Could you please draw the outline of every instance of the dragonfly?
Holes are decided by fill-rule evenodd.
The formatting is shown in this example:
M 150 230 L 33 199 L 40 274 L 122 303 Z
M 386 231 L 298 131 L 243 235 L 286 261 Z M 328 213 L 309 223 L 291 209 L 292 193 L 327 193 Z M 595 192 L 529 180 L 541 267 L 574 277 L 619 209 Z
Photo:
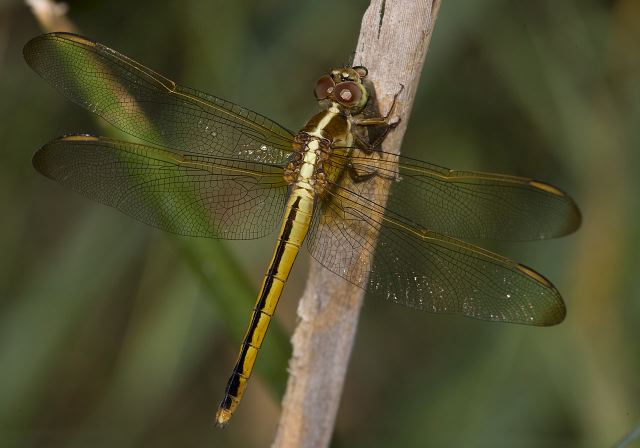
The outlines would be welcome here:
M 296 133 L 251 110 L 209 94 L 184 87 L 108 47 L 75 34 L 59 32 L 38 36 L 27 43 L 23 53 L 28 64 L 66 97 L 144 143 L 87 135 L 68 135 L 49 142 L 35 153 L 32 164 L 41 174 L 86 197 L 115 208 L 147 224 L 180 235 L 226 239 L 255 239 L 272 233 L 279 227 L 274 253 L 263 280 L 236 363 L 214 420 L 220 427 L 228 424 L 244 393 L 262 343 L 293 264 L 304 241 L 312 257 L 329 270 L 372 295 L 420 311 L 457 314 L 484 320 L 543 326 L 561 323 L 566 313 L 564 302 L 554 285 L 537 271 L 473 244 L 469 240 L 539 240 L 567 235 L 578 229 L 582 217 L 573 199 L 551 184 L 523 177 L 448 169 L 430 163 L 382 151 L 379 144 L 398 121 L 391 115 L 367 115 L 373 93 L 365 66 L 335 68 L 318 78 L 313 93 L 321 109 Z

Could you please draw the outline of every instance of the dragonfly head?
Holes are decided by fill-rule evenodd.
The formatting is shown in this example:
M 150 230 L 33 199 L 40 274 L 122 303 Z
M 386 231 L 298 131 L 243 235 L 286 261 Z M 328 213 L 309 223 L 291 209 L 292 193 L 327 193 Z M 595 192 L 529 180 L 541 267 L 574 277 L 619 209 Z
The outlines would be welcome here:
M 364 107 L 368 100 L 368 93 L 363 83 L 363 79 L 367 76 L 367 68 L 360 66 L 333 69 L 330 74 L 322 76 L 316 83 L 314 93 L 317 100 L 322 103 L 327 101 L 336 105 L 339 109 L 347 111 L 352 114 L 360 112 Z

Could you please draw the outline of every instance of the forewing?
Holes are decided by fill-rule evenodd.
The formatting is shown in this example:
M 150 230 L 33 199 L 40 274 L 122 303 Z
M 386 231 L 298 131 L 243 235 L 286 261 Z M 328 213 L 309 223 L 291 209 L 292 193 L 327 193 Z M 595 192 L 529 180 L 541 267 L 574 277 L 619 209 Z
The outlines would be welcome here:
M 336 169 L 351 163 L 353 170 L 360 175 L 392 179 L 390 193 L 386 204 L 387 216 L 409 225 L 415 225 L 443 235 L 461 239 L 529 240 L 553 238 L 571 233 L 580 226 L 581 215 L 574 201 L 562 191 L 546 183 L 520 177 L 470 171 L 455 171 L 420 161 L 382 152 L 365 154 L 356 149 L 350 163 L 346 156 L 335 156 L 331 162 Z M 342 185 L 356 195 L 361 195 L 365 182 Z
M 125 132 L 151 143 L 184 152 L 274 164 L 285 163 L 291 149 L 292 134 L 280 125 L 259 114 L 216 97 L 181 86 L 121 54 L 103 45 L 70 33 L 52 33 L 39 36 L 28 42 L 24 49 L 24 56 L 28 64 L 39 74 L 72 101 L 95 113 Z
M 147 224 L 180 235 L 234 239 L 258 238 L 272 232 L 283 214 L 287 186 L 283 181 L 281 168 L 249 162 L 216 158 L 188 153 L 180 154 L 149 146 L 90 136 L 76 135 L 53 140 L 34 154 L 33 164 L 40 173 L 93 200 L 113 207 Z

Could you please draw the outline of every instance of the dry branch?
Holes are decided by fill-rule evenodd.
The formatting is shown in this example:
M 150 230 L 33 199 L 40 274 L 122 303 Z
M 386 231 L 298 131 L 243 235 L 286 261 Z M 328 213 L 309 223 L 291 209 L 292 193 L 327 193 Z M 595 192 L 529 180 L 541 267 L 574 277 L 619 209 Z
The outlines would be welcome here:
M 298 307 L 299 323 L 292 338 L 293 352 L 289 367 L 290 376 L 283 402 L 283 408 L 273 448 L 307 447 L 315 448 L 328 446 L 332 434 L 364 294 L 363 290 L 346 282 L 316 263 L 312 263 L 306 287 Z M 379 111 L 387 111 L 402 84 L 404 89 L 398 98 L 395 112 L 403 121 L 384 141 L 383 150 L 398 154 L 408 120 L 441 0 L 373 0 L 363 17 L 354 65 L 365 65 L 375 88 Z M 389 192 L 378 190 L 376 195 L 378 199 Z M 371 262 L 362 258 L 360 262 Z
M 57 3 L 52 0 L 25 0 L 25 3 L 31 8 L 32 12 L 43 30 L 47 32 L 55 32 L 60 31 L 73 32 L 77 32 L 75 25 L 67 18 L 68 6 L 66 3 Z

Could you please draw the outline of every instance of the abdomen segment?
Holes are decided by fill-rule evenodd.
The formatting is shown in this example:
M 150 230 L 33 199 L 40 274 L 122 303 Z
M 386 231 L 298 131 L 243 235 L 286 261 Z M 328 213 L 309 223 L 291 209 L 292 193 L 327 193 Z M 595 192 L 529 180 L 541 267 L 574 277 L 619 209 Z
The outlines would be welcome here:
M 307 233 L 313 209 L 314 195 L 304 188 L 296 187 L 292 192 L 287 204 L 285 215 L 275 251 L 266 274 L 251 317 L 248 329 L 241 346 L 237 361 L 227 385 L 224 397 L 216 415 L 216 424 L 222 427 L 226 426 L 240 401 L 252 372 L 257 355 L 293 264 Z

